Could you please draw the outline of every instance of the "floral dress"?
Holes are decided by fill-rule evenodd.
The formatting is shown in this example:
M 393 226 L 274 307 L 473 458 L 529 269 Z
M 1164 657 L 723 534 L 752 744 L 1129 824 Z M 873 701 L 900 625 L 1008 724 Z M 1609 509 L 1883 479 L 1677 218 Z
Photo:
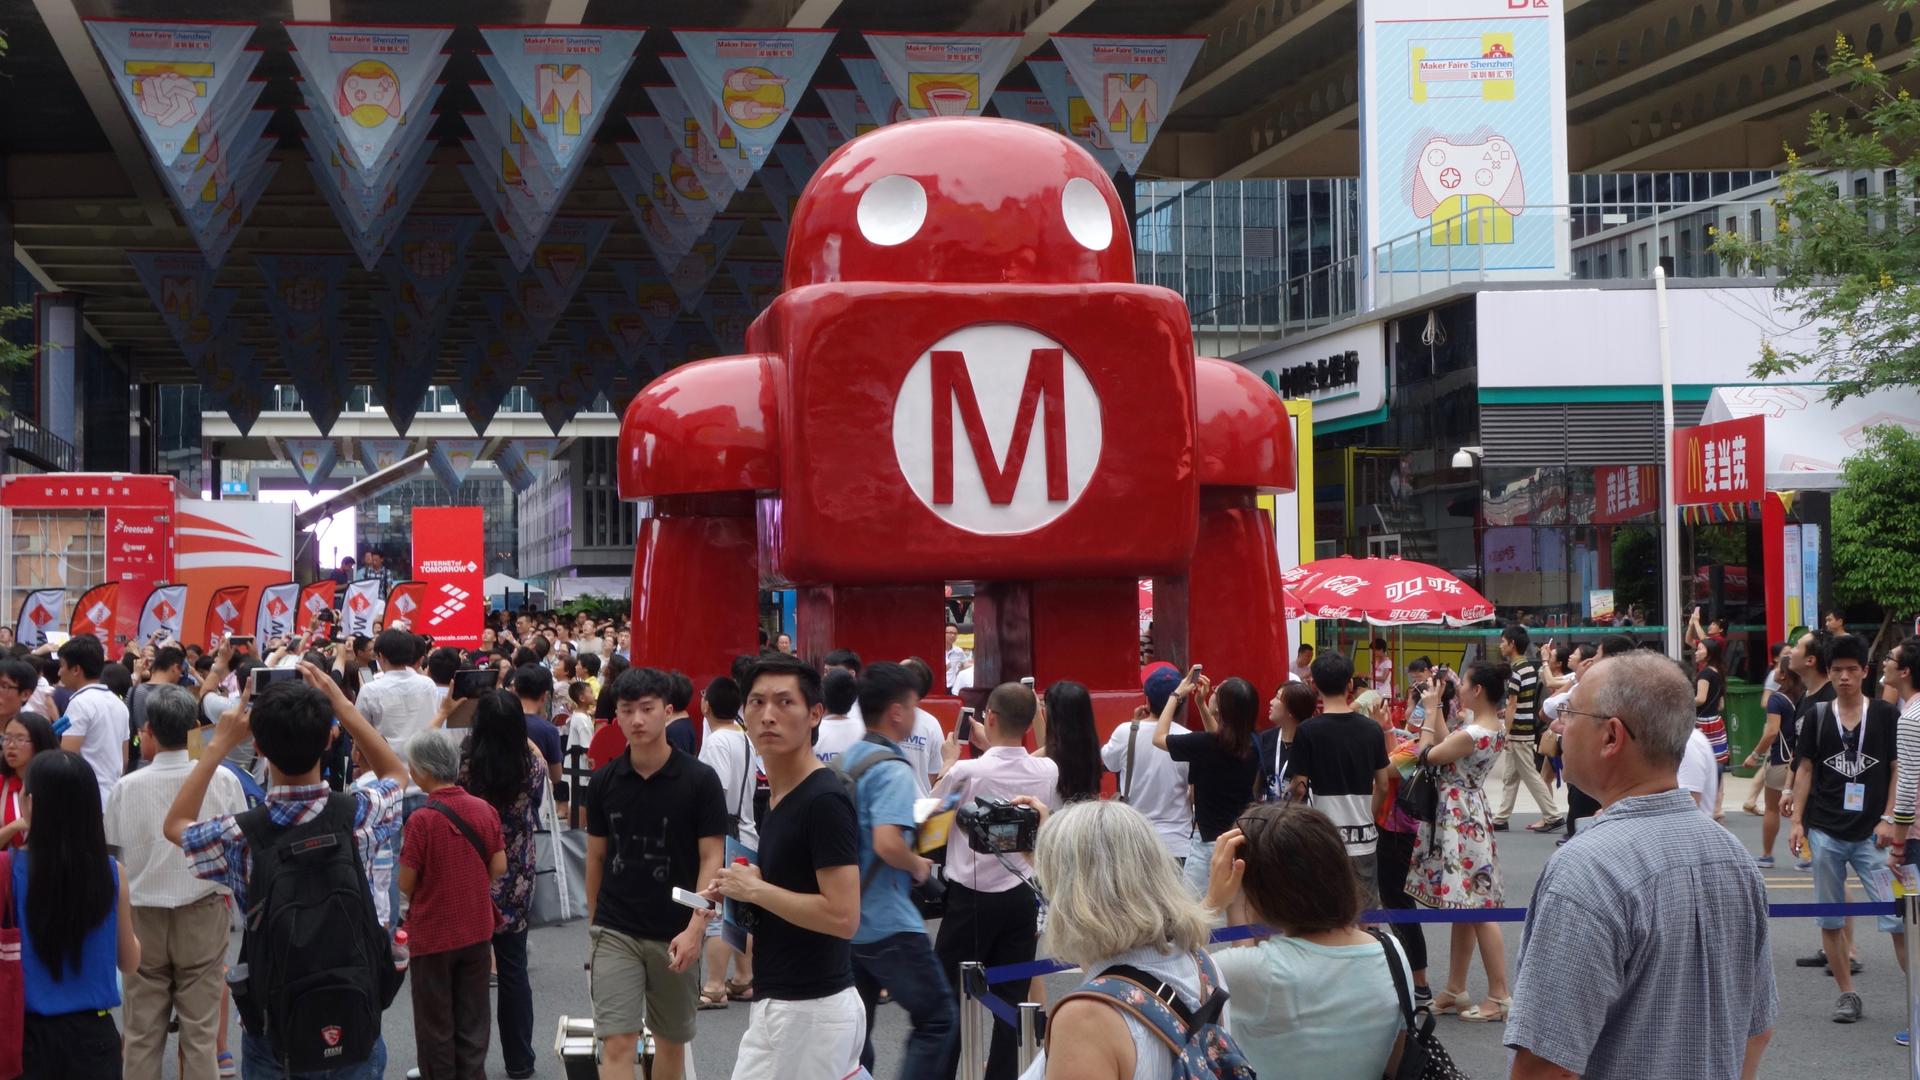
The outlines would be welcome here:
M 1464 759 L 1437 767 L 1440 781 L 1440 800 L 1436 823 L 1421 823 L 1406 888 L 1409 898 L 1426 907 L 1462 909 L 1499 907 L 1502 902 L 1502 882 L 1496 859 L 1491 812 L 1483 784 L 1504 749 L 1505 734 L 1470 723 L 1461 728 L 1474 736 L 1474 748 Z
M 501 922 L 496 933 L 517 933 L 527 930 L 536 874 L 535 834 L 538 824 L 538 814 L 547 778 L 547 770 L 543 757 L 531 752 L 527 784 L 508 807 L 494 807 L 499 811 L 507 862 L 507 872 L 492 883 L 492 898 Z M 469 779 L 468 768 L 463 760 L 460 781 L 464 787 Z

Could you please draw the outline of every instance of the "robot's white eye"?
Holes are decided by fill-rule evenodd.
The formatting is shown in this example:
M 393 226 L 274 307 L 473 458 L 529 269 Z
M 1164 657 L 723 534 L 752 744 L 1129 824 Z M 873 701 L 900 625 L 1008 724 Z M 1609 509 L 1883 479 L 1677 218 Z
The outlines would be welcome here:
M 1112 213 L 1106 200 L 1094 183 L 1087 179 L 1076 177 L 1068 181 L 1062 193 L 1061 209 L 1065 223 L 1072 237 L 1084 247 L 1093 251 L 1103 251 L 1110 245 L 1113 235 Z
M 865 238 L 877 246 L 895 246 L 913 237 L 924 222 L 927 211 L 927 198 L 922 184 L 910 177 L 896 174 L 884 177 L 872 184 L 861 194 L 856 215 L 859 228 Z

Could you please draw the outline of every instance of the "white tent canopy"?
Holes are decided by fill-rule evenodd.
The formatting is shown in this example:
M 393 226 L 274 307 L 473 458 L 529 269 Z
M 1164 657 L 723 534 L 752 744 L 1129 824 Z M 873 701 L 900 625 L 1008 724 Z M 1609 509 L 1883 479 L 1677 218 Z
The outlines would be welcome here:
M 485 595 L 491 603 L 506 594 L 518 599 L 525 593 L 529 597 L 529 607 L 546 608 L 547 590 L 543 587 L 503 573 L 488 575 L 484 583 Z
M 1846 457 L 1865 443 L 1867 429 L 1891 423 L 1920 434 L 1920 396 L 1909 390 L 1881 390 L 1834 405 L 1824 399 L 1824 384 L 1715 387 L 1701 418 L 1704 424 L 1759 415 L 1765 417 L 1765 481 L 1768 490 L 1831 490 L 1840 486 L 1840 470 Z

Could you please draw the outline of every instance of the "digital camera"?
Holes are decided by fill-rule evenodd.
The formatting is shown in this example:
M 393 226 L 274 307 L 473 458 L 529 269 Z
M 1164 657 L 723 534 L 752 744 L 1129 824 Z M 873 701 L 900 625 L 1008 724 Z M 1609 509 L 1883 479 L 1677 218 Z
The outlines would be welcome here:
M 962 805 L 956 812 L 955 821 L 967 837 L 973 851 L 984 854 L 1008 854 L 1032 851 L 1040 820 L 1039 813 L 1031 807 L 1013 804 L 1002 798 L 978 796 L 971 805 Z

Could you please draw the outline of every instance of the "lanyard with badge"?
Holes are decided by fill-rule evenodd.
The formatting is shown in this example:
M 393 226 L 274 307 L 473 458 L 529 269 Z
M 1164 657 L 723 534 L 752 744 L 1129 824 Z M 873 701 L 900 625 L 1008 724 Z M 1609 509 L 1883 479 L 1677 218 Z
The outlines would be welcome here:
M 1841 723 L 1838 708 L 1833 709 L 1836 728 L 1843 750 L 1847 756 L 1848 773 L 1849 779 L 1845 786 L 1843 808 L 1848 812 L 1859 812 L 1865 809 L 1865 785 L 1856 779 L 1860 772 L 1859 763 L 1863 750 L 1870 709 L 1863 702 L 1861 719 L 1855 730 L 1855 741 L 1849 745 L 1845 728 Z

